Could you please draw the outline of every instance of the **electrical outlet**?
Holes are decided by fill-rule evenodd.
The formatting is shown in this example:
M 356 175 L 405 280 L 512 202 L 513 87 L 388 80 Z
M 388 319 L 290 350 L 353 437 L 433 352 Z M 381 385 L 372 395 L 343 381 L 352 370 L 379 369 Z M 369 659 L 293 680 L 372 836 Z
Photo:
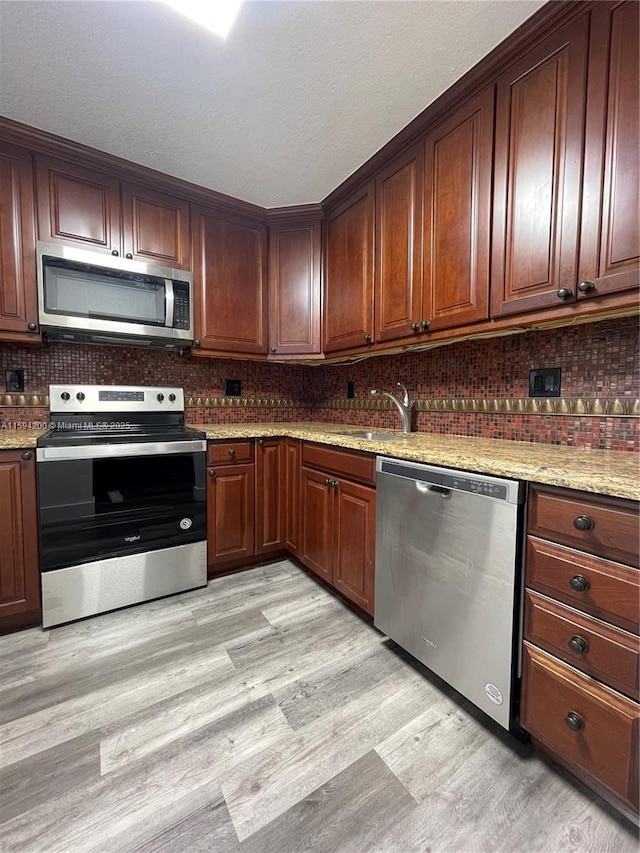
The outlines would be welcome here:
M 241 380 L 233 379 L 225 379 L 225 396 L 240 397 L 242 392 L 241 389 Z
M 18 393 L 24 392 L 24 370 L 20 369 L 16 369 L 14 370 L 9 370 L 5 371 L 5 384 L 7 392 Z
M 561 368 L 548 368 L 542 369 L 531 370 L 529 374 L 529 397 L 559 397 L 561 384 Z
M 347 386 L 347 398 L 352 400 L 355 396 L 354 383 L 353 381 L 348 381 Z

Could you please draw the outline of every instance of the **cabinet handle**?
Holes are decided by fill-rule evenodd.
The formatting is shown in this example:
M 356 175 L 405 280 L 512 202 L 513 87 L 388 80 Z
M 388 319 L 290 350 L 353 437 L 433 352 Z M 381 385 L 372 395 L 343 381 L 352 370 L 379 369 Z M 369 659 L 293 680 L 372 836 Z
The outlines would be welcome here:
M 595 523 L 593 519 L 586 515 L 579 515 L 573 522 L 573 526 L 578 530 L 583 532 L 591 530 L 595 527 Z
M 214 477 L 216 476 L 216 473 L 214 469 L 208 469 L 208 476 L 213 478 Z
M 582 592 L 587 591 L 590 587 L 590 583 L 584 576 L 580 575 L 576 575 L 570 578 L 569 584 L 574 591 Z
M 265 440 L 261 438 L 262 439 L 258 439 L 258 442 L 257 442 L 259 446 L 264 446 Z
M 413 332 L 418 332 L 420 329 L 420 325 L 421 324 L 413 322 L 410 327 Z
M 270 352 L 273 354 L 274 354 L 278 351 L 277 350 L 275 346 L 271 346 L 270 348 Z
M 332 481 L 330 478 L 326 478 L 328 479 L 325 479 L 325 485 L 329 487 L 333 486 L 332 485 Z
M 197 339 L 193 341 L 193 347 L 198 348 L 202 347 L 201 346 L 201 341 L 198 339 Z
M 31 332 L 36 332 L 37 330 L 37 324 L 32 322 L 27 324 L 27 330 Z
M 557 297 L 561 300 L 566 300 L 570 299 L 573 295 L 572 289 L 567 288 L 561 288 L 557 290 Z
M 129 252 L 125 254 L 126 259 L 133 259 L 133 254 Z
M 430 322 L 426 320 L 424 320 L 421 322 L 421 326 L 423 331 L 427 331 L 430 327 Z
M 364 334 L 364 339 L 365 343 L 371 343 L 372 340 L 372 336 L 369 334 Z
M 568 728 L 575 732 L 577 732 L 583 729 L 585 725 L 583 718 L 579 714 L 572 711 L 567 714 L 564 721 Z
M 333 488 L 337 488 L 339 485 L 339 481 L 338 481 L 334 479 L 331 481 L 331 485 Z
M 26 451 L 22 453 L 22 459 L 26 461 L 27 461 L 31 460 L 33 455 L 31 451 Z
M 581 637 L 577 636 L 574 636 L 568 641 L 568 645 L 571 650 L 578 654 L 583 654 L 588 651 L 588 642 Z
M 578 288 L 579 292 L 583 294 L 588 294 L 596 291 L 596 286 L 594 282 L 586 280 L 588 281 L 583 281 L 579 283 Z
M 236 454 L 236 453 L 235 449 L 229 447 L 228 454 L 230 457 L 234 457 Z
M 117 249 L 113 249 L 111 252 L 112 256 L 119 256 L 119 252 Z

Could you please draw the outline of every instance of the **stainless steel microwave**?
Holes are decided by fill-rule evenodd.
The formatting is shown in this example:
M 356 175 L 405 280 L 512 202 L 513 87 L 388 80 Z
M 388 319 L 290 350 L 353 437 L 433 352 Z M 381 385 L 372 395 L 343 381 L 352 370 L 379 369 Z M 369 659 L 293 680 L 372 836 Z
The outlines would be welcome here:
M 52 340 L 176 349 L 184 349 L 193 342 L 193 279 L 191 273 L 127 258 L 114 257 L 74 246 L 37 242 L 39 320 L 44 337 Z

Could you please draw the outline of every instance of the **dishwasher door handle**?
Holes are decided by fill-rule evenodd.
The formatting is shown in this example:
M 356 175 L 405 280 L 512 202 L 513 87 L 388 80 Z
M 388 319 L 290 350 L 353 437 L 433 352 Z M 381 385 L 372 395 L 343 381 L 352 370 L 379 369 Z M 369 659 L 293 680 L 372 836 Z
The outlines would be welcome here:
M 451 491 L 450 489 L 421 481 L 416 481 L 416 487 L 419 492 L 423 494 L 432 494 L 439 495 L 441 498 L 446 499 L 450 497 Z

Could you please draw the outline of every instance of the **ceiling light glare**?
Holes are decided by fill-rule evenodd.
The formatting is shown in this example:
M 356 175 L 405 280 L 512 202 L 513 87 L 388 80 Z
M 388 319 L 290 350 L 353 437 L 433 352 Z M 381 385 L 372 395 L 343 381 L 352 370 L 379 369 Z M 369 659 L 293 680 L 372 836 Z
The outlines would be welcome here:
M 197 23 L 225 39 L 230 30 L 241 4 L 242 0 L 162 0 L 168 5 Z

